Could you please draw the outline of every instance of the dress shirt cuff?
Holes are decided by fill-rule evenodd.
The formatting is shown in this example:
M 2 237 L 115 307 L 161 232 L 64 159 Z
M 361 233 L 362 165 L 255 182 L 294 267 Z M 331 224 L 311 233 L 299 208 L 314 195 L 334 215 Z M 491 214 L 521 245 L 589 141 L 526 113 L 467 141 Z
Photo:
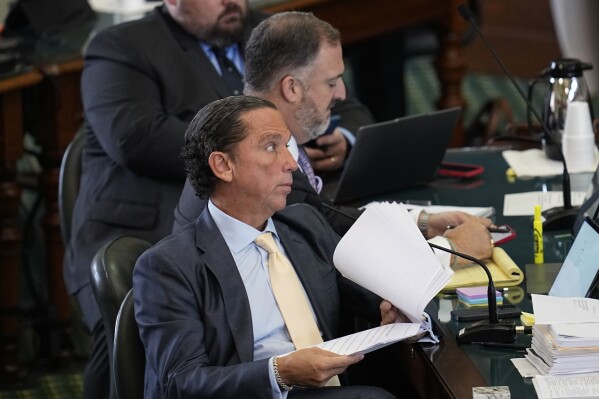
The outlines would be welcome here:
M 288 391 L 281 390 L 281 389 L 279 385 L 276 380 L 275 373 L 274 375 L 273 361 L 274 357 L 270 357 L 268 364 L 269 374 L 270 383 L 272 388 L 272 395 L 273 399 L 286 399 L 288 394 Z
M 451 255 L 450 253 L 434 249 L 433 250 L 437 258 L 444 267 L 449 267 L 451 262 Z M 431 239 L 427 240 L 429 242 L 447 249 L 452 249 L 452 248 L 448 240 L 444 237 L 440 236 L 436 236 Z
M 354 134 L 345 128 L 339 126 L 336 128 L 340 129 L 341 132 L 348 142 L 349 145 L 353 146 L 356 140 L 356 138 Z

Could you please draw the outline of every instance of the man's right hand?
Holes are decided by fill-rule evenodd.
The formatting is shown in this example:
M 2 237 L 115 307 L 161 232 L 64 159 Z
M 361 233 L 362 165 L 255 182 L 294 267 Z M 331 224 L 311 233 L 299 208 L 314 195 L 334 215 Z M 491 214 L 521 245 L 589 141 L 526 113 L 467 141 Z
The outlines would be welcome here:
M 277 356 L 277 364 L 279 373 L 284 382 L 288 385 L 295 385 L 305 387 L 324 387 L 330 378 L 345 371 L 347 367 L 362 360 L 365 355 L 352 355 L 348 356 L 340 355 L 317 348 L 313 347 L 298 350 L 284 356 Z
M 452 229 L 446 230 L 443 236 L 452 241 L 456 251 L 461 252 L 482 260 L 492 257 L 493 246 L 490 233 L 485 225 L 476 221 L 467 221 Z M 466 264 L 471 262 L 458 256 L 458 264 Z

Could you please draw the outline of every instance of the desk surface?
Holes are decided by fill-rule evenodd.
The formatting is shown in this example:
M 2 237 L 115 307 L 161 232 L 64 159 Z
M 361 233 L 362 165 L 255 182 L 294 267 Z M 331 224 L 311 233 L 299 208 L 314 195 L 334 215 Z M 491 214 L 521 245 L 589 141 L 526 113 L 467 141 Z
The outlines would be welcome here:
M 467 180 L 441 178 L 427 185 L 379 196 L 376 200 L 431 200 L 433 204 L 468 206 L 494 206 L 496 213 L 494 219 L 497 224 L 508 224 L 517 232 L 517 237 L 502 246 L 524 272 L 526 264 L 533 263 L 532 225 L 530 217 L 503 217 L 503 194 L 533 191 L 561 189 L 561 177 L 519 179 L 509 182 L 505 173 L 508 167 L 498 149 L 451 149 L 445 156 L 446 161 L 476 164 L 484 167 L 484 173 L 479 177 Z M 521 377 L 509 359 L 516 357 L 523 357 L 523 353 L 499 349 L 482 348 L 477 345 L 458 345 L 454 337 L 459 329 L 469 324 L 451 321 L 449 311 L 457 305 L 457 300 L 437 297 L 431 307 L 436 314 L 429 314 L 439 320 L 444 337 L 440 345 L 432 346 L 421 345 L 418 349 L 431 373 L 425 378 L 436 378 L 444 392 L 439 395 L 443 397 L 472 398 L 471 386 L 484 386 L 509 385 L 512 399 L 536 397 L 532 381 Z M 544 233 L 545 262 L 561 261 L 569 249 L 572 239 L 569 231 Z M 584 191 L 591 174 L 572 175 L 573 189 Z M 521 291 L 518 296 L 523 300 L 517 305 L 524 311 L 532 312 L 531 299 Z M 518 343 L 530 345 L 530 336 L 523 335 L 518 337 Z M 426 396 L 437 396 L 427 391 Z M 364 200 L 360 205 L 370 201 Z

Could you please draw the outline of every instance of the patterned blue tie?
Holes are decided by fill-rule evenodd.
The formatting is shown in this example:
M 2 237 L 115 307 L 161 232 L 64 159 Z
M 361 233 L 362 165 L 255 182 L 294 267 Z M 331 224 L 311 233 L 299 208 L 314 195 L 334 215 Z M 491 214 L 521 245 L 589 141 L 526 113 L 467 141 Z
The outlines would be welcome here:
M 298 145 L 298 163 L 302 171 L 307 178 L 310 184 L 317 193 L 318 191 L 316 177 L 313 169 L 311 165 L 308 157 L 302 145 Z

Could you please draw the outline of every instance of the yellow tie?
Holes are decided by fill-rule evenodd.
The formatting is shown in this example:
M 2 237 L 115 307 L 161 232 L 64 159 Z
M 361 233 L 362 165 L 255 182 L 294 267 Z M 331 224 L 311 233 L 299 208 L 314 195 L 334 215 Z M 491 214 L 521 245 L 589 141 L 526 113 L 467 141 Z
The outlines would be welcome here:
M 268 264 L 271 287 L 276 301 L 285 322 L 289 334 L 296 349 L 300 349 L 318 344 L 323 342 L 314 318 L 312 314 L 310 305 L 305 295 L 300 281 L 291 264 L 285 255 L 280 252 L 270 232 L 261 234 L 254 242 L 269 253 Z M 339 386 L 339 377 L 335 376 L 329 380 L 327 386 Z

